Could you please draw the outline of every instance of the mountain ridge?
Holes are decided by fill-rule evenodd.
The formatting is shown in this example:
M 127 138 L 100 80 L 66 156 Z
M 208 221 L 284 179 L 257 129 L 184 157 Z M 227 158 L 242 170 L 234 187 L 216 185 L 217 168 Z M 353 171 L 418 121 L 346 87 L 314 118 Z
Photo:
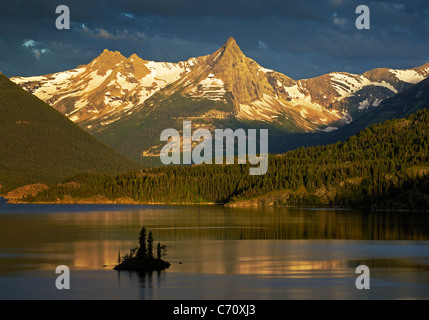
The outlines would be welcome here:
M 360 75 L 343 72 L 335 72 L 308 79 L 295 80 L 281 73 L 263 67 L 243 53 L 234 38 L 230 37 L 221 47 L 212 54 L 193 58 L 176 63 L 147 61 L 134 54 L 127 58 L 116 52 L 105 50 L 89 64 L 61 73 L 36 77 L 16 77 L 11 79 L 22 87 L 31 92 L 64 114 L 83 128 L 126 156 L 137 160 L 144 156 L 158 156 L 160 148 L 159 137 L 161 131 L 167 128 L 181 128 L 181 121 L 192 120 L 195 128 L 204 127 L 210 130 L 219 127 L 262 127 L 286 133 L 327 132 L 335 131 L 373 109 L 379 106 L 381 102 L 408 88 L 429 76 L 429 63 L 412 69 L 397 70 L 385 68 L 372 69 Z M 141 137 L 143 131 L 147 136 Z
M 422 81 L 406 89 L 394 96 L 381 102 L 379 106 L 369 111 L 354 122 L 348 125 L 341 127 L 336 134 L 339 136 L 348 136 L 357 133 L 362 128 L 391 119 L 397 119 L 405 117 L 412 113 L 424 108 L 429 108 L 429 78 L 427 78 Z

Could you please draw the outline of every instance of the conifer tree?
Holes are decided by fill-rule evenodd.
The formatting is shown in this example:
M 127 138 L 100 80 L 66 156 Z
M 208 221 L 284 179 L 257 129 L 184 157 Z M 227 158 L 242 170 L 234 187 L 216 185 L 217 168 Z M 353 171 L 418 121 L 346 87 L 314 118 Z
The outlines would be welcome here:
M 158 241 L 157 248 L 157 259 L 161 259 L 161 245 Z
M 145 259 L 147 257 L 146 238 L 146 231 L 145 227 L 142 227 L 142 228 L 139 235 L 139 247 L 137 253 L 137 257 L 141 259 Z
M 147 253 L 148 259 L 153 259 L 153 245 L 154 239 L 151 231 L 149 231 L 147 242 Z

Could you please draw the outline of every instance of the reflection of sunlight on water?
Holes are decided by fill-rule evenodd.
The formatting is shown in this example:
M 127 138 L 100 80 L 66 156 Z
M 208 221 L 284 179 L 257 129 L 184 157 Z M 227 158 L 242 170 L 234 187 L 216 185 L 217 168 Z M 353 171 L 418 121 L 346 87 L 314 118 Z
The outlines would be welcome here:
M 360 264 L 368 265 L 373 276 L 379 279 L 393 279 L 398 283 L 429 284 L 429 263 L 427 251 L 428 242 L 411 240 L 429 240 L 429 218 L 423 215 L 377 214 L 338 210 L 236 209 L 217 207 L 165 207 L 125 209 L 72 212 L 73 206 L 67 207 L 70 212 L 0 214 L 0 272 L 2 276 L 14 271 L 27 270 L 54 270 L 57 265 L 65 264 L 74 272 L 92 272 L 109 271 L 116 275 L 116 271 L 111 270 L 117 262 L 118 250 L 122 256 L 131 248 L 137 246 L 138 232 L 143 225 L 154 233 L 155 240 L 167 245 L 167 260 L 173 264 L 162 274 L 142 275 L 121 272 L 117 274 L 119 284 L 124 290 L 137 284 L 142 289 L 137 293 L 143 298 L 157 298 L 155 291 L 167 289 L 179 293 L 185 286 L 188 292 L 198 297 L 205 287 L 217 288 L 218 292 L 230 291 L 242 294 L 250 290 L 249 279 L 264 279 L 264 283 L 255 281 L 254 285 L 260 284 L 258 293 L 284 291 L 285 286 L 291 286 L 288 281 L 298 281 L 295 286 L 286 289 L 298 296 L 307 294 L 314 283 L 328 283 L 332 287 L 334 281 L 347 281 L 353 288 L 355 276 L 354 268 Z M 347 291 L 340 285 L 338 290 L 330 295 L 341 297 L 347 296 Z M 198 278 L 199 284 L 185 283 L 183 279 L 191 281 Z M 308 284 L 301 290 L 302 281 Z M 404 241 L 383 241 L 379 240 L 408 240 Z M 269 288 L 262 287 L 268 283 Z
M 429 273 L 429 266 L 424 251 L 426 247 L 423 243 L 397 244 L 386 242 L 378 245 L 372 242 L 363 243 L 359 241 L 275 240 L 215 240 L 187 241 L 167 241 L 169 255 L 166 257 L 172 264 L 166 272 L 171 273 L 231 275 L 252 275 L 266 278 L 313 279 L 326 277 L 335 278 L 342 278 L 353 277 L 356 266 L 362 264 L 370 266 L 372 274 L 378 277 L 402 275 L 402 279 L 411 282 L 417 282 L 422 273 Z M 89 241 L 80 241 L 60 245 L 53 243 L 43 246 L 43 255 L 32 252 L 4 255 L 3 263 L 9 259 L 21 264 L 20 268 L 26 269 L 53 270 L 54 266 L 61 264 L 66 264 L 73 270 L 111 270 L 117 261 L 118 249 L 123 256 L 128 249 L 136 245 L 136 241 L 110 240 L 93 240 Z M 421 283 L 427 283 L 428 279 L 424 278 Z M 392 256 L 391 251 L 395 252 L 396 258 Z M 8 269 L 14 269 L 12 264 Z
M 429 240 L 429 216 L 397 213 L 377 214 L 339 210 L 235 209 L 211 206 L 191 207 L 153 207 L 149 208 L 113 206 L 96 211 L 85 211 L 85 206 L 79 206 L 79 212 L 73 211 L 74 206 L 61 206 L 59 212 L 54 205 L 49 212 L 38 211 L 31 213 L 5 213 L 3 208 L 0 214 L 0 281 L 19 282 L 21 273 L 35 277 L 34 286 L 52 288 L 51 279 L 56 266 L 63 264 L 70 267 L 76 288 L 79 284 L 88 297 L 127 297 L 145 299 L 187 298 L 200 299 L 261 299 L 315 298 L 340 299 L 351 297 L 428 297 L 429 278 L 428 241 L 414 240 Z M 137 245 L 138 233 L 142 225 L 153 232 L 155 240 L 167 245 L 167 260 L 173 264 L 164 273 L 140 274 L 133 272 L 117 272 L 111 269 L 117 263 L 118 251 L 123 255 Z M 356 278 L 355 269 L 360 264 L 369 265 L 371 272 L 371 284 L 384 290 L 382 296 L 375 290 L 360 295 L 353 284 Z M 48 274 L 47 281 L 38 282 L 38 271 Z
M 80 269 L 100 269 L 104 266 L 111 268 L 117 263 L 118 250 L 124 247 L 123 241 L 112 241 L 107 240 L 103 241 L 96 241 L 76 242 L 71 245 L 71 255 L 73 258 L 73 267 Z M 128 252 L 123 251 L 120 255 L 123 255 Z M 130 249 L 132 245 L 135 246 L 135 244 L 130 244 Z
M 339 273 L 342 269 L 347 268 L 347 261 L 337 260 L 339 261 L 274 261 L 268 256 L 266 257 L 260 257 L 256 259 L 252 257 L 243 258 L 239 263 L 237 273 L 242 274 L 271 275 L 282 275 L 290 277 L 302 277 L 311 273 L 325 272 L 328 271 L 335 273 Z

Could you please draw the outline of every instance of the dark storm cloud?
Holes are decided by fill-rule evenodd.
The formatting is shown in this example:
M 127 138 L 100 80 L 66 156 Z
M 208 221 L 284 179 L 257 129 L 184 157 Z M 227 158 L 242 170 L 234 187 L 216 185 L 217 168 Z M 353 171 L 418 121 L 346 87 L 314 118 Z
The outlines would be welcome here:
M 198 0 L 184 0 L 178 1 L 170 0 L 148 1 L 125 0 L 120 2 L 114 1 L 108 1 L 110 6 L 120 9 L 124 9 L 139 15 L 152 15 L 168 17 L 193 18 L 199 16 L 210 16 L 217 17 L 221 19 L 227 18 L 240 19 L 258 19 L 262 16 L 274 16 L 305 21 L 310 20 L 323 20 L 323 14 L 319 11 L 322 1 L 306 0 L 296 1 L 274 0 L 215 0 L 204 1 Z
M 365 1 L 371 10 L 371 30 L 358 31 L 355 27 L 357 0 L 308 0 L 298 1 L 276 0 L 138 0 L 62 1 L 46 0 L 37 2 L 17 0 L 0 7 L 0 26 L 4 31 L 0 36 L 0 69 L 9 76 L 45 74 L 70 69 L 89 62 L 106 48 L 119 51 L 126 56 L 136 53 L 144 59 L 160 61 L 173 61 L 185 60 L 191 57 L 210 54 L 222 45 L 229 36 L 233 36 L 245 54 L 264 66 L 284 73 L 296 79 L 311 77 L 332 71 L 345 71 L 359 73 L 377 67 L 407 68 L 420 65 L 429 61 L 429 0 L 379 1 Z M 56 30 L 55 25 L 55 7 L 61 4 L 69 5 L 71 13 L 71 30 Z

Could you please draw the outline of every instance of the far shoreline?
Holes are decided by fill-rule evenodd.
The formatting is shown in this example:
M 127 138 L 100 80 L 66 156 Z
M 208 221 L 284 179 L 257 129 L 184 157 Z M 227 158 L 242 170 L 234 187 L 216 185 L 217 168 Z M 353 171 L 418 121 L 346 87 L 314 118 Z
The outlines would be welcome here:
M 90 201 L 82 199 L 83 200 L 63 201 L 53 201 L 49 202 L 45 201 L 24 201 L 20 200 L 3 198 L 5 200 L 3 201 L 0 200 L 0 203 L 15 204 L 53 204 L 76 205 L 82 204 L 93 205 L 132 205 L 139 206 L 137 205 L 152 206 L 197 206 L 201 205 L 208 206 L 225 206 L 227 203 L 216 203 L 212 202 L 196 203 L 185 203 L 187 202 L 179 203 L 152 202 L 121 201 L 121 200 L 117 201 L 113 200 L 107 201 Z
M 201 203 L 175 203 L 153 202 L 145 202 L 147 203 L 132 201 L 123 201 L 121 200 L 117 201 L 113 200 L 105 201 L 90 201 L 82 199 L 73 201 L 69 200 L 65 201 L 45 202 L 35 201 L 37 202 L 30 202 L 13 199 L 8 199 L 0 196 L 0 204 L 4 203 L 9 204 L 33 204 L 56 205 L 118 205 L 141 206 L 217 206 L 221 206 L 226 208 L 247 209 L 265 209 L 269 208 L 278 209 L 294 209 L 319 210 L 351 210 L 375 212 L 379 213 L 384 212 L 407 212 L 411 213 L 416 212 L 425 213 L 429 213 L 429 210 L 417 209 L 419 210 L 399 209 L 376 209 L 364 208 L 342 207 L 327 207 L 317 206 L 313 207 L 277 206 L 251 206 L 245 205 L 241 206 L 239 205 L 229 206 L 230 203 L 215 203 L 211 202 Z

